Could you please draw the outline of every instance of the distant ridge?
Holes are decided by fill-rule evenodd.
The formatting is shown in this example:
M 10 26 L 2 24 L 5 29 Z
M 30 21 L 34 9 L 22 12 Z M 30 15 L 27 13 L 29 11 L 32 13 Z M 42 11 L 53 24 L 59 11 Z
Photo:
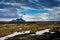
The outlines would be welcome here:
M 26 24 L 24 23 L 35 23 L 46 24 L 60 24 L 60 21 L 29 21 L 31 22 L 19 21 L 14 20 L 10 21 L 6 22 L 8 21 L 0 21 L 0 24 L 13 24 L 22 23 Z

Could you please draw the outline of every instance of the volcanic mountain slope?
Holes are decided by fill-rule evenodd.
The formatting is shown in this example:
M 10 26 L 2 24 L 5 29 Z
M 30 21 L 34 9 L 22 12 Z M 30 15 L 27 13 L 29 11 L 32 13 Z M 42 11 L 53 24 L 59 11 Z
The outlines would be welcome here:
M 11 22 L 25 22 L 25 19 L 24 21 L 21 17 L 20 19 L 18 19 L 10 21 Z

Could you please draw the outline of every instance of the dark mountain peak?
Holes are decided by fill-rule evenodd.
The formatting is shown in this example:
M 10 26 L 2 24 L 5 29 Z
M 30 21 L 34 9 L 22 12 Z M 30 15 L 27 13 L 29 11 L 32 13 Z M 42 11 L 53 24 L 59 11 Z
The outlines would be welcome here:
M 10 22 L 25 22 L 25 19 L 24 21 L 21 17 L 20 19 L 13 20 Z

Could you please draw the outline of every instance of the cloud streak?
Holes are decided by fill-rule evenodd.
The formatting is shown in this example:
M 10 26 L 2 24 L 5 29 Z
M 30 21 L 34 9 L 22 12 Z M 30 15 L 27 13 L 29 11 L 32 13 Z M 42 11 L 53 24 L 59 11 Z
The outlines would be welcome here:
M 60 21 L 60 1 L 59 0 L 0 0 L 0 18 L 19 18 L 20 16 L 23 16 L 23 19 L 27 21 Z M 32 15 L 27 15 L 28 14 L 28 10 L 47 10 L 48 12 L 44 12 L 44 13 L 42 13 L 40 12 L 40 13 L 37 13 Z M 32 19 L 35 19 L 35 20 L 32 20 Z M 23 12 L 22 12 L 23 11 Z M 33 13 L 33 12 L 32 12 Z M 49 15 L 48 15 L 49 14 Z M 37 15 L 38 15 L 38 16 Z M 37 17 L 36 17 L 37 16 Z M 29 18 L 30 18 L 30 19 Z M 28 20 L 27 20 L 28 19 Z
M 0 18 L 17 18 L 18 16 L 17 11 L 14 9 L 0 9 Z

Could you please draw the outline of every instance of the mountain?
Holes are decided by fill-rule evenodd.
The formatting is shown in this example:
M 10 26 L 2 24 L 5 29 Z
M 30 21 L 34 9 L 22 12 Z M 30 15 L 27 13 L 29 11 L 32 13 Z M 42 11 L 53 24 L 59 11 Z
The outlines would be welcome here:
M 24 21 L 21 17 L 20 19 L 18 19 L 10 21 L 11 22 L 25 22 L 25 19 Z

